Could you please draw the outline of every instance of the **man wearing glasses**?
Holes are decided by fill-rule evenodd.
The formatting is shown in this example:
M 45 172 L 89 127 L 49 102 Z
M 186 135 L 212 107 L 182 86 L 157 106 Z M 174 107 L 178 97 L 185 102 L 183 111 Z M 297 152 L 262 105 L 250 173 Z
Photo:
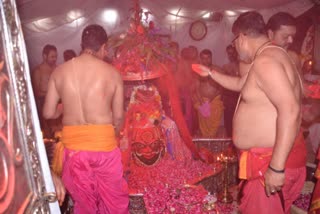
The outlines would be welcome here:
M 240 60 L 250 64 L 250 68 L 246 75 L 239 78 L 225 75 L 201 65 L 193 65 L 193 69 L 201 76 L 209 76 L 228 90 L 240 91 L 240 96 L 233 120 L 233 141 L 235 145 L 241 152 L 239 163 L 239 177 L 244 180 L 243 184 L 240 208 L 241 213 L 251 214 L 258 213 L 266 214 L 273 213 L 289 213 L 291 204 L 295 200 L 295 196 L 299 193 L 304 182 L 305 174 L 305 145 L 296 139 L 303 137 L 299 132 L 301 118 L 300 109 L 302 93 L 302 84 L 296 67 L 285 50 L 278 46 L 272 45 L 266 33 L 263 17 L 258 12 L 247 12 L 240 15 L 234 23 L 232 30 L 236 37 L 234 44 L 238 52 Z

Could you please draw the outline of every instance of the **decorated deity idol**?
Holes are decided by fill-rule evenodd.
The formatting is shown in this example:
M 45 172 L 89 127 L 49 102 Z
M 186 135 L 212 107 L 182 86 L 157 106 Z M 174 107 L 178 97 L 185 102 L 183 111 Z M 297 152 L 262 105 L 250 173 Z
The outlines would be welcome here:
M 177 127 L 174 121 L 170 118 L 166 116 L 162 108 L 161 98 L 157 89 L 153 84 L 145 85 L 134 86 L 131 96 L 126 115 L 125 127 L 121 141 L 121 148 L 128 153 L 126 163 L 128 163 L 132 156 L 135 163 L 141 165 L 141 163 L 151 166 L 157 163 L 166 153 L 176 160 L 181 161 L 192 159 L 191 154 L 181 138 Z
M 141 128 L 137 127 L 132 129 L 131 144 L 131 149 L 132 155 L 136 163 L 140 165 L 147 166 L 152 166 L 156 164 L 165 154 L 166 150 L 165 144 L 165 140 L 161 128 L 155 125 L 154 126 Z

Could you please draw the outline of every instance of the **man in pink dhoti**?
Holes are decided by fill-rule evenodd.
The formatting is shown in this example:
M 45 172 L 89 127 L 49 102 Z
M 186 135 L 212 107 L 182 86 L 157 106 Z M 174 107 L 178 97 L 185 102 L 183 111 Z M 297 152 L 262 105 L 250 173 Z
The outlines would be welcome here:
M 63 122 L 62 139 L 56 148 L 53 163 L 53 170 L 58 174 L 62 173 L 62 179 L 65 186 L 74 201 L 74 213 L 107 213 L 116 214 L 128 213 L 128 207 L 129 201 L 127 184 L 123 177 L 123 172 L 121 160 L 121 154 L 115 137 L 121 128 L 123 119 L 123 83 L 119 72 L 110 65 L 101 60 L 106 54 L 107 33 L 100 25 L 88 25 L 82 33 L 82 46 L 83 50 L 81 55 L 57 67 L 50 77 L 43 113 L 44 118 L 55 118 L 63 114 Z M 58 105 L 60 98 L 63 106 Z
M 306 152 L 302 134 L 300 133 L 301 113 L 302 83 L 297 68 L 286 51 L 281 47 L 272 45 L 265 32 L 265 24 L 261 14 L 252 11 L 241 14 L 234 23 L 232 28 L 235 38 L 233 42 L 239 54 L 240 60 L 251 64 L 248 72 L 240 77 L 231 77 L 208 68 L 202 65 L 193 65 L 193 69 L 201 76 L 209 76 L 227 89 L 241 92 L 233 120 L 233 141 L 235 145 L 242 153 L 240 159 L 240 178 L 245 179 L 240 207 L 241 213 L 248 214 L 290 213 L 290 205 L 299 194 L 303 186 L 305 175 L 305 164 Z

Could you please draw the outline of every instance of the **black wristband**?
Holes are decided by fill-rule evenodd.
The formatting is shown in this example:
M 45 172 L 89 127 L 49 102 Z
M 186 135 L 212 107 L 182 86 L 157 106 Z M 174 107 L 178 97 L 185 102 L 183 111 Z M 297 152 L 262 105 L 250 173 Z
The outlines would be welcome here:
M 268 168 L 274 172 L 277 173 L 284 173 L 285 171 L 285 169 L 281 170 L 279 170 L 272 168 L 269 164 Z

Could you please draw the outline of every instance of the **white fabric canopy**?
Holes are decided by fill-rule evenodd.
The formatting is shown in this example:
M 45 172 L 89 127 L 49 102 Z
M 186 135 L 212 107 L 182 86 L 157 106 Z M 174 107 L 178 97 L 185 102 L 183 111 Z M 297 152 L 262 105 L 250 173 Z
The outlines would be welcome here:
M 171 35 L 172 40 L 178 41 L 181 48 L 191 45 L 198 47 L 199 51 L 204 48 L 208 48 L 213 51 L 213 59 L 216 64 L 221 65 L 227 62 L 225 51 L 225 47 L 229 44 L 232 37 L 231 30 L 232 23 L 241 12 L 252 10 L 256 10 L 260 11 L 266 20 L 274 13 L 280 11 L 290 12 L 294 16 L 300 15 L 313 6 L 312 2 L 308 0 L 270 0 L 266 1 L 260 0 L 230 0 L 226 1 L 220 0 L 161 0 L 156 1 L 152 0 L 140 0 L 141 7 L 151 13 L 148 20 L 154 20 L 159 33 Z M 58 49 L 58 63 L 62 63 L 62 54 L 65 49 L 73 49 L 79 54 L 81 32 L 86 25 L 95 23 L 100 24 L 106 29 L 109 35 L 124 32 L 128 29 L 129 18 L 133 14 L 130 10 L 133 6 L 132 0 L 63 0 L 54 1 L 44 0 L 17 0 L 18 8 L 23 27 L 29 60 L 31 69 L 42 61 L 41 51 L 44 45 L 49 43 L 55 45 Z M 202 18 L 206 13 L 223 15 L 221 21 L 215 21 L 212 17 L 205 20 L 208 30 L 206 37 L 200 41 L 193 41 L 189 35 L 189 28 L 191 23 Z

